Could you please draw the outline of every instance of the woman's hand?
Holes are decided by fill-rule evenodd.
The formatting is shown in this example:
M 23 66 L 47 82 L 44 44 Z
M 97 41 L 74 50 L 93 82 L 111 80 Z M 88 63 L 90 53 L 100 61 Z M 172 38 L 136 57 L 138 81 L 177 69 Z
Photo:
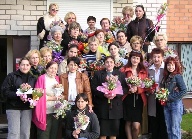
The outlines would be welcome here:
M 89 112 L 92 113 L 93 112 L 92 107 L 91 105 L 88 105 L 89 108 Z
M 79 129 L 77 129 L 73 131 L 72 134 L 75 139 L 78 139 L 78 134 L 79 134 L 81 130 Z
M 137 91 L 137 86 L 130 86 L 132 87 L 128 90 L 132 93 L 138 92 Z

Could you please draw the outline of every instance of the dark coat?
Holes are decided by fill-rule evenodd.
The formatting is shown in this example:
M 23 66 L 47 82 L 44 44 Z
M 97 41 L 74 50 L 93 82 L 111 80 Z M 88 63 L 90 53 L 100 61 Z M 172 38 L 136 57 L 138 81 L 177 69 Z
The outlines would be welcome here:
M 118 95 L 113 99 L 109 101 L 111 101 L 110 105 L 108 102 L 108 100 L 104 95 L 104 93 L 99 91 L 96 89 L 97 87 L 102 85 L 102 83 L 106 82 L 106 78 L 107 74 L 106 70 L 101 70 L 103 71 L 96 71 L 94 74 L 94 76 L 91 82 L 91 86 L 93 98 L 94 112 L 97 114 L 98 118 L 107 119 L 119 119 L 123 117 L 123 110 L 122 99 L 122 95 Z M 123 88 L 123 90 L 124 94 L 128 93 L 128 87 L 125 80 L 125 74 L 120 72 L 119 70 L 114 69 L 112 73 L 112 75 L 118 75 L 119 81 L 120 81 Z M 112 103 L 112 106 L 109 106 L 111 105 Z
M 146 20 L 148 20 L 149 26 L 149 28 L 152 28 L 153 26 L 153 22 L 149 19 L 144 18 L 138 19 L 136 17 L 136 19 L 130 22 L 127 27 L 127 39 L 130 43 L 130 39 L 135 35 L 138 35 L 139 36 L 144 40 L 148 33 L 147 31 L 148 25 Z M 152 40 L 155 34 L 155 30 L 153 30 L 149 36 Z M 145 42 L 145 45 L 150 45 L 150 42 L 148 38 L 147 38 Z
M 90 118 L 90 122 L 89 124 L 85 130 L 81 130 L 80 135 L 79 133 L 79 138 L 83 137 L 89 139 L 95 139 L 99 138 L 100 133 L 100 129 L 99 122 L 95 113 L 91 113 L 87 110 L 86 109 L 85 114 Z M 78 114 L 77 110 L 73 110 L 73 111 L 68 113 L 66 119 L 66 138 L 69 139 L 74 139 L 72 135 L 72 133 L 75 129 L 74 126 L 75 128 L 74 121 L 74 117 Z
M 2 92 L 5 99 L 6 97 L 6 109 L 23 110 L 31 109 L 29 107 L 29 102 L 24 103 L 20 98 L 20 97 L 16 95 L 17 90 L 23 82 L 22 80 L 22 76 L 19 70 L 16 71 L 8 74 L 8 75 L 5 79 L 2 85 L 1 90 L 1 94 Z M 28 78 L 28 79 L 27 83 L 33 88 L 34 88 L 36 82 L 36 78 L 34 76 L 29 73 Z

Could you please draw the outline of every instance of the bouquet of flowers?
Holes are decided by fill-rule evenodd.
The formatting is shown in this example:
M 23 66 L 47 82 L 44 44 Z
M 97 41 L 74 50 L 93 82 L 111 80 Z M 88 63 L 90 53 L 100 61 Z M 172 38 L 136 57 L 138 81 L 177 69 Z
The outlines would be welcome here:
M 16 91 L 17 96 L 21 96 L 26 102 L 27 100 L 27 94 L 32 94 L 32 90 L 31 86 L 27 83 L 22 83 L 24 84 L 21 84 L 19 89 L 17 89 L 17 93 Z
M 64 88 L 62 84 L 56 84 L 53 86 L 54 92 L 56 97 L 60 97 L 58 96 L 62 95 L 62 93 L 64 90 Z
M 53 61 L 57 62 L 59 64 L 65 59 L 63 58 L 65 57 L 61 56 L 62 49 L 64 48 L 60 47 L 62 46 L 58 44 L 53 40 L 51 40 L 49 41 L 44 45 L 50 48 L 51 50 L 52 48 L 52 53 Z
M 106 82 L 101 84 L 103 85 L 102 86 L 98 86 L 97 89 L 99 91 L 103 92 L 105 94 L 111 94 L 112 96 L 118 94 L 123 95 L 123 91 L 120 81 L 118 80 L 118 76 L 115 76 L 111 75 L 106 77 Z M 108 99 L 108 103 L 110 103 L 110 99 Z
M 153 93 L 158 85 L 159 84 L 156 84 L 154 80 L 150 78 L 145 78 L 142 83 L 142 88 L 144 88 L 152 92 Z
M 115 40 L 111 31 L 109 31 L 105 33 L 105 40 L 107 43 L 111 43 Z
M 128 53 L 126 48 L 119 48 L 119 53 L 120 57 L 125 58 L 125 57 L 127 54 Z
M 60 21 L 52 21 L 52 23 L 50 25 L 50 29 L 54 27 L 55 26 L 59 26 L 64 30 L 65 30 L 65 26 L 63 22 L 61 21 L 63 20 L 58 20 Z
M 100 60 L 97 60 L 89 64 L 89 69 L 93 71 L 103 70 L 104 68 L 104 62 Z
M 28 98 L 28 100 L 30 104 L 30 108 L 34 108 L 34 106 L 36 106 L 39 100 L 43 95 L 43 89 L 39 88 L 34 88 L 34 90 L 32 92 L 32 98 Z
M 79 69 L 80 73 L 81 72 L 85 70 L 86 70 L 86 69 L 88 66 L 86 60 L 86 59 L 81 58 L 80 60 Z
M 168 7 L 168 4 L 167 3 L 163 3 L 160 7 L 157 13 L 157 21 L 160 22 L 161 18 L 165 15 Z
M 141 78 L 140 78 L 136 76 L 131 76 L 127 78 L 125 78 L 127 84 L 131 87 L 131 86 L 135 86 L 140 87 L 142 84 Z
M 159 91 L 157 91 L 155 95 L 156 95 L 156 97 L 159 101 L 161 104 L 162 105 L 164 105 L 162 106 L 166 105 L 167 98 L 169 94 L 169 93 L 168 89 L 164 88 L 160 88 Z
M 74 121 L 75 129 L 85 130 L 87 127 L 90 121 L 89 117 L 87 115 L 80 113 L 75 116 L 77 117 L 74 117 Z
M 116 31 L 121 30 L 126 31 L 126 21 L 120 17 L 118 16 L 116 17 L 114 17 L 111 23 L 112 23 L 112 24 L 110 28 L 112 31 Z
M 79 38 L 80 36 L 80 41 L 81 39 L 84 43 L 88 38 L 88 34 L 84 33 L 80 33 Z
M 73 41 L 69 42 L 68 46 L 70 46 L 72 44 L 76 44 L 78 47 L 78 55 L 81 56 L 83 52 L 86 53 L 90 52 L 89 51 L 88 43 L 79 42 L 76 40 L 71 40 Z
M 116 61 L 115 62 L 115 68 L 119 69 L 124 66 L 123 62 L 120 60 Z
M 166 49 L 164 52 L 164 58 L 167 59 L 169 57 L 175 57 L 173 58 L 177 57 L 177 54 L 175 54 L 174 50 L 170 49 Z
M 61 118 L 65 118 L 66 114 L 66 112 L 70 110 L 71 109 L 71 105 L 67 102 L 69 101 L 63 100 L 61 100 L 57 102 L 54 106 L 54 113 L 57 113 L 53 116 L 57 119 L 61 116 Z

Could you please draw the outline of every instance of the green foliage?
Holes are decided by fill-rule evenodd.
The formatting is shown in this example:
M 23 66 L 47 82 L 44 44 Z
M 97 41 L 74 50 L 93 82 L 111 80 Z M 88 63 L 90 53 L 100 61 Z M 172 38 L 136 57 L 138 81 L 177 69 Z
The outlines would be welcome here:
M 183 133 L 182 138 L 183 139 L 192 139 L 192 113 L 187 114 L 183 115 L 183 117 L 181 125 L 182 130 L 187 131 Z

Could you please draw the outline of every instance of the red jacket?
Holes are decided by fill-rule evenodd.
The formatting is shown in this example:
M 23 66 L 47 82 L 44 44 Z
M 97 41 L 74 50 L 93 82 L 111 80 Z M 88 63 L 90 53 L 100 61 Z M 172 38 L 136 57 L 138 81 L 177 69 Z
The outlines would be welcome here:
M 139 95 L 140 93 L 144 104 L 145 106 L 147 104 L 147 100 L 146 96 L 144 92 L 145 92 L 145 89 L 140 87 L 136 88 L 139 90 L 137 92 Z M 121 67 L 121 72 L 124 72 L 127 78 L 128 77 L 129 77 L 133 75 L 132 70 L 131 68 L 123 67 L 122 69 Z M 148 77 L 148 74 L 146 70 L 142 70 L 138 73 L 138 77 L 142 79 L 140 80 L 142 80 Z

